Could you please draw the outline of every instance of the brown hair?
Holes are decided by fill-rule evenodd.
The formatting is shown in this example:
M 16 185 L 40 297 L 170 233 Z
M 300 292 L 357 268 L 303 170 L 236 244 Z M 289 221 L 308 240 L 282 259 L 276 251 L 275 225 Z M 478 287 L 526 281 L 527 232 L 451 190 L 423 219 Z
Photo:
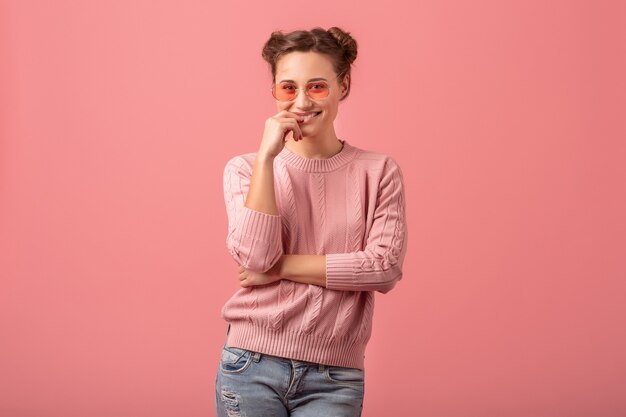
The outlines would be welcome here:
M 346 76 L 351 74 L 351 65 L 357 57 L 357 42 L 350 34 L 337 27 L 332 27 L 326 30 L 320 27 L 315 27 L 309 31 L 303 30 L 298 30 L 287 33 L 280 31 L 274 31 L 263 47 L 262 54 L 263 59 L 269 63 L 271 67 L 273 83 L 275 82 L 277 61 L 284 55 L 293 51 L 300 51 L 304 52 L 311 51 L 324 54 L 330 57 L 340 85 Z M 344 100 L 349 95 L 351 82 L 350 77 L 346 93 L 340 100 Z

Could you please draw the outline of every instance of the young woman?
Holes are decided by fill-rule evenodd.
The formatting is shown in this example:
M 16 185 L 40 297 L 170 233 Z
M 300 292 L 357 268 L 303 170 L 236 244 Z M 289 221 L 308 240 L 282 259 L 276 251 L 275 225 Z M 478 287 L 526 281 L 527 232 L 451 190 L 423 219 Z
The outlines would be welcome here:
M 371 334 L 375 292 L 388 293 L 402 277 L 402 267 L 407 245 L 403 175 L 394 158 L 384 154 L 361 149 L 336 136 L 333 123 L 338 111 L 338 104 L 348 96 L 351 83 L 351 65 L 357 55 L 357 42 L 339 27 L 327 29 L 317 28 L 286 33 L 274 32 L 264 46 L 262 56 L 271 66 L 273 82 L 271 90 L 279 112 L 267 119 L 258 151 L 235 156 L 227 162 L 224 171 L 224 192 L 228 218 L 227 249 L 236 262 L 241 287 L 223 306 L 222 317 L 229 323 L 216 380 L 216 404 L 219 417 L 243 415 L 249 416 L 361 416 L 364 396 L 364 352 Z

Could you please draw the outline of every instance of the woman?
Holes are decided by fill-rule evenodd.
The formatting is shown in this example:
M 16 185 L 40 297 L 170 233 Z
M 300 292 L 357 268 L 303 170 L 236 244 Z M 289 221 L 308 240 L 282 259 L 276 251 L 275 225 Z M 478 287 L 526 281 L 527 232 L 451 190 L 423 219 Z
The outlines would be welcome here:
M 229 226 L 226 246 L 237 264 L 241 287 L 223 307 L 221 316 L 229 323 L 216 380 L 216 403 L 219 416 L 339 416 L 360 416 L 364 397 L 364 352 L 371 334 L 375 292 L 388 293 L 401 278 L 407 240 L 402 172 L 394 159 L 384 154 L 363 150 L 336 136 L 333 124 L 340 102 L 349 95 L 351 80 L 351 65 L 357 54 L 357 42 L 347 33 L 335 26 L 327 30 L 316 28 L 309 31 L 274 32 L 264 46 L 262 56 L 271 66 L 273 82 L 272 89 L 278 112 L 267 119 L 258 152 L 234 156 L 224 168 L 224 190 Z

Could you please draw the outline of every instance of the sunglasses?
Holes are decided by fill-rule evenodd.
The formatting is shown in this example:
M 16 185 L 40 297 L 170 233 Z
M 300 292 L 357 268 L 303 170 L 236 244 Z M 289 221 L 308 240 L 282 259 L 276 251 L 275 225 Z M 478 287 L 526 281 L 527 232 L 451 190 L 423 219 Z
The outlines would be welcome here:
M 295 99 L 301 89 L 297 88 L 295 84 L 291 82 L 282 82 L 284 83 L 275 84 L 271 87 L 271 91 L 274 98 L 279 101 L 291 101 Z M 329 85 L 327 81 L 313 81 L 308 83 L 307 83 L 304 89 L 307 96 L 314 100 L 318 100 L 323 99 L 329 96 L 331 87 Z

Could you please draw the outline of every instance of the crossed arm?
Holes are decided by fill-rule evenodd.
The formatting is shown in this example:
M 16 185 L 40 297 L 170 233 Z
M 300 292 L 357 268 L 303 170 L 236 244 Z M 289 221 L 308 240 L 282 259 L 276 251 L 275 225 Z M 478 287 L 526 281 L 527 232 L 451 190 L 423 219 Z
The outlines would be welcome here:
M 238 270 L 242 287 L 267 284 L 282 279 L 286 279 L 296 282 L 316 285 L 326 287 L 326 255 L 282 255 L 272 268 L 263 273 L 246 270 L 243 266 L 238 266 Z
M 283 254 L 268 271 L 263 273 L 246 270 L 243 266 L 238 266 L 242 286 L 259 285 L 273 282 L 282 279 L 286 279 L 302 283 L 307 283 L 326 287 L 326 260 L 325 255 L 287 255 Z M 241 193 L 247 208 L 273 216 L 279 214 L 275 199 L 273 164 L 274 158 L 258 153 L 254 164 L 249 186 L 245 196 Z
M 407 234 L 404 213 L 403 180 L 401 170 L 392 158 L 387 158 L 381 175 L 372 224 L 363 249 L 344 253 L 329 253 L 318 255 L 285 254 L 282 244 L 282 218 L 278 211 L 275 200 L 266 196 L 274 196 L 274 181 L 271 161 L 257 157 L 250 176 L 249 163 L 242 156 L 231 159 L 224 169 L 224 191 L 229 223 L 227 247 L 231 255 L 238 265 L 239 278 L 242 286 L 261 285 L 285 279 L 297 282 L 316 285 L 333 290 L 389 292 L 402 277 L 402 266 L 406 251 Z

